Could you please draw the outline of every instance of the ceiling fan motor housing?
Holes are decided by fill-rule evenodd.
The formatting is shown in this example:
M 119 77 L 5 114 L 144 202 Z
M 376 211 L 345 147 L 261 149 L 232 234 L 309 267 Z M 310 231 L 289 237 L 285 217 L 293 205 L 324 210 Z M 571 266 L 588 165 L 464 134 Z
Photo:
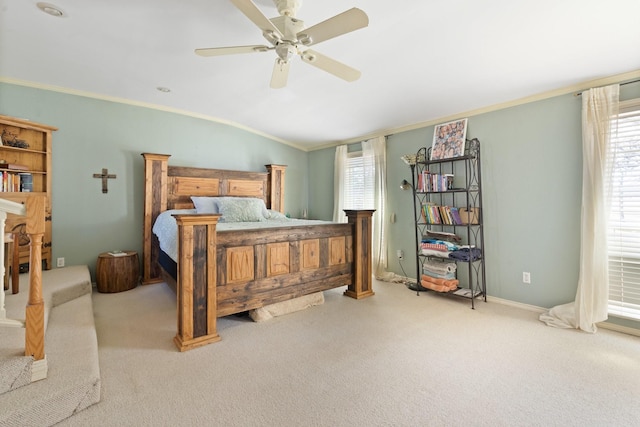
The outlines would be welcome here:
M 282 34 L 284 40 L 288 40 L 293 42 L 297 41 L 296 37 L 297 33 L 298 33 L 304 29 L 304 22 L 295 18 L 288 16 L 280 16 L 269 20 L 274 24 L 274 25 Z

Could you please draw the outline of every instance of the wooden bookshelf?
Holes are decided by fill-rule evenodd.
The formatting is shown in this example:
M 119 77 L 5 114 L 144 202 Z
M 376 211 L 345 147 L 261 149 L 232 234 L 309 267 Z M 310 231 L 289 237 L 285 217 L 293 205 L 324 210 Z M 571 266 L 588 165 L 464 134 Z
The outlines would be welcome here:
M 5 199 L 24 204 L 31 197 L 38 195 L 45 195 L 45 234 L 43 238 L 42 257 L 44 270 L 52 268 L 51 257 L 51 250 L 52 242 L 51 235 L 52 215 L 51 192 L 51 160 L 52 132 L 58 129 L 55 127 L 33 122 L 29 120 L 0 115 L 0 135 L 2 135 L 2 144 L 0 148 L 0 172 L 2 176 L 0 188 L 0 197 Z M 9 215 L 6 221 L 5 228 L 5 233 L 17 233 L 17 240 L 14 248 L 19 251 L 20 266 L 28 266 L 29 260 L 29 239 L 26 233 L 24 218 L 20 218 Z M 30 192 L 24 185 L 26 180 L 20 174 L 28 174 L 31 181 L 31 187 Z

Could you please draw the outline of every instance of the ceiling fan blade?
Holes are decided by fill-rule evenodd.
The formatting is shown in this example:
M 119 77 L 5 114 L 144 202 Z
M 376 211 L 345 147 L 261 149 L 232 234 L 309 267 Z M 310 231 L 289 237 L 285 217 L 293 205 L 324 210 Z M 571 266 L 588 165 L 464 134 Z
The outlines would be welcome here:
M 305 45 L 310 46 L 352 31 L 368 26 L 369 20 L 365 12 L 357 8 L 353 8 L 342 13 L 301 31 L 297 34 L 297 38 Z
M 205 48 L 195 49 L 195 53 L 200 56 L 208 57 L 213 56 L 217 56 L 235 54 L 249 53 L 258 52 L 264 52 L 273 48 L 263 45 L 251 45 L 249 46 L 235 46 L 229 47 L 209 48 Z
M 270 87 L 276 89 L 285 87 L 287 83 L 290 65 L 290 61 L 284 61 L 278 57 L 275 62 L 271 80 Z
M 282 37 L 281 33 L 278 29 L 260 10 L 251 0 L 230 0 L 234 5 L 257 26 L 264 32 L 271 32 Z
M 309 49 L 302 53 L 301 56 L 302 60 L 316 67 L 334 75 L 346 81 L 351 82 L 359 79 L 361 75 L 360 71 L 346 65 L 319 53 Z

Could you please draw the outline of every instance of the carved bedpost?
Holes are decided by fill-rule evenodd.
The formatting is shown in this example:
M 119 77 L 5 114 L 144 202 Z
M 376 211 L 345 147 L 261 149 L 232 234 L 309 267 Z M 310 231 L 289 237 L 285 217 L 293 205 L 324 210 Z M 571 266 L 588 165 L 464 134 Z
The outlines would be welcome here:
M 142 284 L 149 284 L 162 282 L 160 268 L 158 264 L 159 248 L 157 238 L 152 232 L 152 226 L 157 217 L 162 211 L 166 210 L 167 202 L 167 183 L 168 163 L 169 155 L 146 153 L 141 153 L 145 161 L 145 186 L 143 236 L 143 271 Z
M 349 287 L 343 294 L 356 299 L 360 299 L 374 295 L 372 288 L 372 251 L 371 247 L 372 241 L 372 216 L 375 210 L 344 210 L 348 219 L 348 223 L 353 225 L 353 237 L 354 277 L 353 282 L 347 286 Z
M 269 205 L 267 207 L 270 209 L 284 213 L 284 190 L 286 165 L 277 165 L 271 164 L 269 165 L 265 165 L 269 173 L 268 182 L 268 192 L 270 195 Z
M 177 288 L 178 328 L 174 341 L 180 351 L 184 351 L 221 340 L 217 332 L 217 245 L 216 228 L 220 215 L 204 215 L 175 215 L 178 227 L 178 269 Z

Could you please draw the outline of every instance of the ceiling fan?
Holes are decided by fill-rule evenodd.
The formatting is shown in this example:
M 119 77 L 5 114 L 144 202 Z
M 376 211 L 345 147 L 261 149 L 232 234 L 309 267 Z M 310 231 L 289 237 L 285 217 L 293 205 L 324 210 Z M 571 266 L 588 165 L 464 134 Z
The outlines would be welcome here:
M 243 53 L 264 52 L 275 49 L 277 56 L 273 70 L 270 86 L 274 88 L 286 87 L 291 59 L 294 55 L 299 55 L 303 61 L 349 82 L 357 80 L 361 75 L 360 71 L 310 49 L 308 47 L 367 26 L 368 18 L 365 12 L 357 8 L 353 8 L 308 28 L 304 28 L 304 23 L 295 17 L 302 0 L 274 0 L 280 16 L 270 19 L 265 16 L 251 0 L 231 0 L 231 2 L 261 30 L 264 38 L 272 45 L 254 45 L 196 49 L 195 53 L 204 57 Z

